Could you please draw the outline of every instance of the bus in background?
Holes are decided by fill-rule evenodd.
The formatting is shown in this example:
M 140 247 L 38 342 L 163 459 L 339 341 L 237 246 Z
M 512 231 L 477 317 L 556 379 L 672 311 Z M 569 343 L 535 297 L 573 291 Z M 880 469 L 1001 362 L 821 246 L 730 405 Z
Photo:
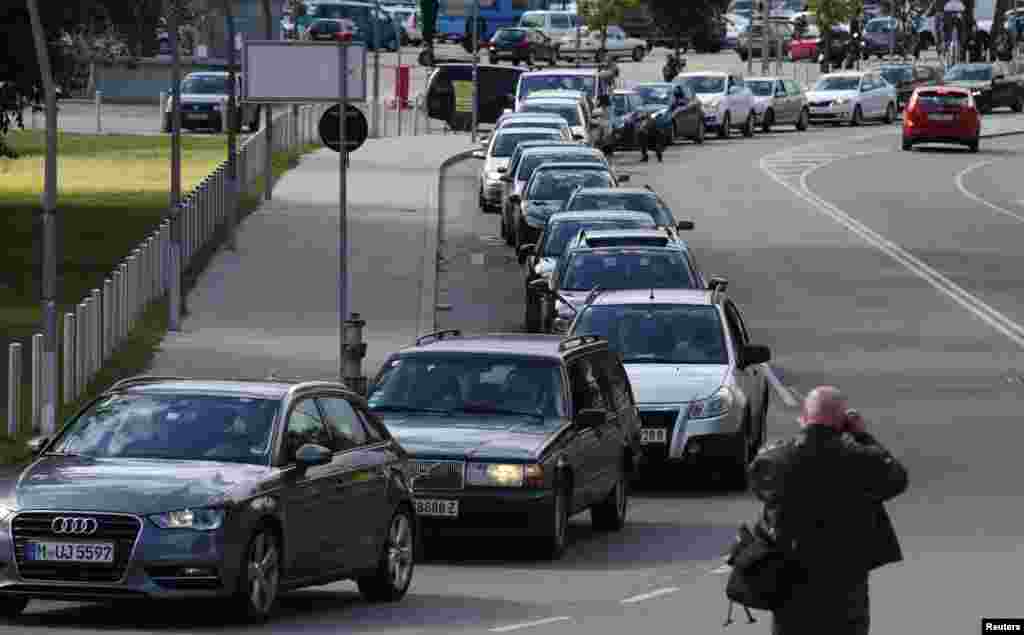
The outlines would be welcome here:
M 479 0 L 480 9 L 479 30 L 479 42 L 486 43 L 500 27 L 519 25 L 521 16 L 527 11 L 548 10 L 562 10 L 576 12 L 576 2 L 563 0 Z M 465 0 L 439 0 L 437 35 L 438 39 L 455 42 L 463 42 L 468 51 L 470 45 L 467 39 L 472 37 L 472 23 L 473 3 Z

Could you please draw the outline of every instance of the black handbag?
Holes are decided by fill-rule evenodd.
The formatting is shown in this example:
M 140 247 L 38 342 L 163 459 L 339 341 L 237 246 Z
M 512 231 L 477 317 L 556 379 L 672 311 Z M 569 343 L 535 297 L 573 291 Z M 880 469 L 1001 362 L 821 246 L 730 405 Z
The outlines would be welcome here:
M 731 623 L 732 606 L 734 602 L 743 606 L 750 622 L 755 621 L 750 613 L 749 608 L 773 611 L 780 609 L 790 597 L 792 587 L 797 581 L 799 569 L 763 530 L 758 526 L 752 529 L 744 523 L 739 529 L 737 539 L 730 551 L 727 562 L 732 568 L 727 581 L 725 592 L 730 602 L 726 625 Z

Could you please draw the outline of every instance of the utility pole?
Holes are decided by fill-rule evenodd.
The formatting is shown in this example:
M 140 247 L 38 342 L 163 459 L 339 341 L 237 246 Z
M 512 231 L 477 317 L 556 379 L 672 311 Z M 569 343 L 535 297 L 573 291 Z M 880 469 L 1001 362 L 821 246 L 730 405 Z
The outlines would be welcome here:
M 172 61 L 171 96 L 172 100 L 170 205 L 171 215 L 171 241 L 169 259 L 170 282 L 169 289 L 169 331 L 180 331 L 180 316 L 182 300 L 181 276 L 183 267 L 182 262 L 181 175 L 181 114 L 180 101 L 181 67 L 178 34 L 178 0 L 168 0 L 168 27 Z
M 372 26 L 373 47 L 374 53 L 373 101 L 372 120 L 372 138 L 379 138 L 380 134 L 379 126 L 380 120 L 380 51 L 381 41 L 378 22 L 381 11 L 380 8 L 379 0 L 375 0 L 375 5 L 374 9 L 375 13 L 371 22 Z
M 56 430 L 56 416 L 58 403 L 57 368 L 57 176 L 57 115 L 56 92 L 53 80 L 46 39 L 36 0 L 27 1 L 41 78 L 45 95 L 46 109 L 46 152 L 44 174 L 44 191 L 42 199 L 43 225 L 43 257 L 41 295 L 43 312 L 44 352 L 42 427 L 44 433 L 50 434 Z
M 576 24 L 576 42 L 575 67 L 578 68 L 581 66 L 581 58 L 582 54 L 581 49 L 581 42 L 582 16 L 579 15 L 579 9 L 577 9 Z
M 473 86 L 472 120 L 471 139 L 472 143 L 477 143 L 477 134 L 479 111 L 478 69 L 479 63 L 479 9 L 480 5 L 479 0 L 473 0 L 472 36 L 473 52 L 472 82 Z
M 266 150 L 264 160 L 264 200 L 271 200 L 273 185 L 273 142 L 274 138 L 273 109 L 271 104 L 265 104 L 265 128 Z M 262 0 L 264 18 L 265 36 L 267 40 L 273 40 L 273 15 L 271 5 L 271 0 Z
M 228 211 L 227 244 L 229 249 L 233 251 L 237 249 L 236 238 L 236 232 L 239 221 L 239 187 L 237 169 L 237 138 L 236 131 L 241 128 L 240 111 L 238 107 L 235 39 L 236 31 L 231 0 L 225 0 L 224 5 L 227 24 L 228 102 L 224 115 L 227 129 L 228 159 L 228 188 L 229 192 Z

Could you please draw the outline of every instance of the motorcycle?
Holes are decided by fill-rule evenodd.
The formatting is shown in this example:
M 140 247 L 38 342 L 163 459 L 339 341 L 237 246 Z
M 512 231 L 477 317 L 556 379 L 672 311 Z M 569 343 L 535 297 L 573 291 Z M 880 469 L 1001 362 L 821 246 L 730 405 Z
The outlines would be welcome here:
M 666 62 L 662 70 L 663 77 L 665 82 L 672 82 L 677 75 L 685 68 L 686 62 L 685 58 L 680 60 L 673 54 L 669 54 Z

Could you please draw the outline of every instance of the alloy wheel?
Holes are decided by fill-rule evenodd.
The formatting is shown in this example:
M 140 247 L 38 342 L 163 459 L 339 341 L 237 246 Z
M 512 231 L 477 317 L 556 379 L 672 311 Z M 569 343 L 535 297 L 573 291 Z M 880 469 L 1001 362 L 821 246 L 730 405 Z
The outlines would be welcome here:
M 413 566 L 413 534 L 408 516 L 404 514 L 397 514 L 392 521 L 389 533 L 387 551 L 389 579 L 394 590 L 403 590 L 410 584 Z
M 278 548 L 276 536 L 268 531 L 260 531 L 251 541 L 247 563 L 247 591 L 250 610 L 257 615 L 266 615 L 270 613 L 277 598 L 280 579 L 280 552 Z

